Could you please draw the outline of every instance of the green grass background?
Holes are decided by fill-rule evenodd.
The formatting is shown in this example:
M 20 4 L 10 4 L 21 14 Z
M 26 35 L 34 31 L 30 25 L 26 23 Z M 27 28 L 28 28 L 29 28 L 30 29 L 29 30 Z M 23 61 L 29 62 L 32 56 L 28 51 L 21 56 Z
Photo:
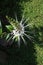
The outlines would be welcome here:
M 28 25 L 30 23 L 34 23 L 29 27 L 32 32 L 34 33 L 35 37 L 35 39 L 36 41 L 32 43 L 29 41 L 28 40 L 27 47 L 24 46 L 26 45 L 21 45 L 20 48 L 14 47 L 12 47 L 8 49 L 9 53 L 11 53 L 11 54 L 8 61 L 7 65 L 43 65 L 43 0 L 8 0 L 10 1 L 6 0 L 0 0 L 0 15 L 6 16 L 7 15 L 8 15 L 14 18 L 14 14 L 16 11 L 18 18 L 18 20 L 21 20 L 22 15 L 24 12 L 25 18 L 28 18 L 29 17 Z M 23 43 L 23 42 L 22 41 L 22 43 Z

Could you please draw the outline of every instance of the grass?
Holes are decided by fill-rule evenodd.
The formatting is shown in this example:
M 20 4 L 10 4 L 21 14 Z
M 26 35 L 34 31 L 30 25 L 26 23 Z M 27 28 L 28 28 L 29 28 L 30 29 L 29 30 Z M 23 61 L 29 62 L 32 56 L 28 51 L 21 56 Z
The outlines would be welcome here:
M 17 12 L 18 19 L 21 19 L 21 16 L 24 11 L 26 13 L 24 14 L 26 18 L 29 17 L 29 22 L 28 23 L 34 23 L 29 27 L 34 32 L 35 36 L 36 37 L 35 40 L 36 40 L 36 42 L 34 42 L 34 44 L 30 42 L 27 43 L 28 44 L 28 47 L 27 48 L 24 45 L 23 46 L 21 45 L 20 49 L 17 48 L 13 48 L 12 47 L 8 50 L 10 54 L 11 53 L 10 57 L 9 57 L 9 61 L 7 65 L 19 65 L 20 64 L 20 65 L 32 65 L 33 64 L 33 65 L 43 65 L 43 45 L 40 45 L 42 43 L 43 44 L 43 0 L 37 0 L 35 1 L 35 0 L 20 0 L 20 2 L 19 1 L 14 0 L 16 2 L 16 4 L 14 3 L 14 5 L 11 5 L 12 7 L 10 8 L 10 4 L 9 4 L 8 9 L 6 7 L 1 9 L 2 11 L 1 14 L 3 14 L 4 15 L 3 12 L 4 10 L 6 10 L 5 13 L 6 16 L 7 14 L 11 16 L 13 15 L 13 13 L 15 11 Z M 9 2 L 9 3 L 12 3 L 12 2 Z M 7 12 L 7 10 L 9 11 Z M 20 3 L 18 4 L 18 3 Z M 10 10 L 12 10 L 10 11 Z M 9 14 L 9 13 L 11 13 Z M 35 27 L 34 26 L 35 25 Z M 37 27 L 35 28 L 35 27 Z M 14 9 L 13 8 L 14 8 Z M 34 31 L 35 31 L 35 32 Z M 40 33 L 41 32 L 41 33 Z M 23 43 L 23 42 L 22 43 Z
M 37 61 L 37 65 L 43 65 L 43 48 L 38 45 L 35 45 L 36 50 L 37 54 L 36 53 L 37 59 L 36 58 Z

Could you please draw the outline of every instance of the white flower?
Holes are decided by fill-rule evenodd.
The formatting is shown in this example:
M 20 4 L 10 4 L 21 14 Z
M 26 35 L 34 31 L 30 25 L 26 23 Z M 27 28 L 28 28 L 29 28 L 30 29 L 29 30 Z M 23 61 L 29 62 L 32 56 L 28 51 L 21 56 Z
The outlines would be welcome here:
M 19 29 L 15 29 L 11 32 L 13 32 L 13 35 L 18 36 L 20 36 L 24 34 L 24 27 L 20 22 L 19 27 Z
M 13 42 L 15 38 L 17 38 L 18 44 L 20 48 L 20 39 L 22 39 L 24 43 L 26 44 L 26 42 L 24 38 L 25 35 L 27 38 L 31 40 L 31 36 L 26 34 L 28 32 L 29 33 L 29 31 L 24 29 L 27 28 L 28 26 L 32 24 L 27 24 L 25 25 L 25 23 L 27 23 L 28 20 L 29 20 L 29 18 L 26 19 L 25 21 L 24 21 L 24 16 L 22 18 L 19 24 L 19 22 L 16 15 L 16 22 L 15 23 L 17 23 L 16 27 L 15 25 L 12 25 L 14 28 L 11 32 L 12 35 L 11 36 L 10 39 L 8 39 L 8 42 L 12 38 Z M 23 23 L 23 22 L 25 22 Z

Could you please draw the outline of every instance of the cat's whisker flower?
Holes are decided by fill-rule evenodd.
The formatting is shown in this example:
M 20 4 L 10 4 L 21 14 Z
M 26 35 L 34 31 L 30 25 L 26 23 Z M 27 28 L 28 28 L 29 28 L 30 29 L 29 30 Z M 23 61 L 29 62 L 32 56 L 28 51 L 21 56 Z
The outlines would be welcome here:
M 13 21 L 14 24 L 13 25 L 12 27 L 13 27 L 13 29 L 11 28 L 12 30 L 10 31 L 11 32 L 11 37 L 8 39 L 8 41 L 11 39 L 14 41 L 15 40 L 15 37 L 17 39 L 18 42 L 18 45 L 20 47 L 20 39 L 22 39 L 25 45 L 26 45 L 26 42 L 24 38 L 24 36 L 27 37 L 28 39 L 31 40 L 31 36 L 26 34 L 26 32 L 29 32 L 30 33 L 28 30 L 26 31 L 25 28 L 32 24 L 26 24 L 26 25 L 23 24 L 27 23 L 27 21 L 30 19 L 28 18 L 24 21 L 24 14 L 19 24 L 19 21 L 17 20 L 17 16 L 16 16 L 16 20 L 15 21 Z M 11 23 L 13 22 L 10 20 Z M 7 18 L 9 20 L 9 18 Z M 24 22 L 24 23 L 23 23 Z

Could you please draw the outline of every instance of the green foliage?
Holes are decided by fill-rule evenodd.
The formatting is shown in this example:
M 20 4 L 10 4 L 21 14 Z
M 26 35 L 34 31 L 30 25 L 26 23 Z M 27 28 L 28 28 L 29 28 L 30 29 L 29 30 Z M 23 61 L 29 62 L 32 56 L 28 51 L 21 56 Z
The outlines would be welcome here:
M 11 32 L 14 28 L 13 29 L 12 25 L 6 25 L 6 28 Z
M 10 34 L 7 34 L 6 39 L 7 40 L 9 38 Z
M 17 13 L 18 18 L 20 20 L 20 18 L 21 16 L 20 15 L 22 15 L 22 12 L 25 12 L 24 16 L 25 15 L 25 17 L 29 17 L 28 25 L 29 23 L 33 23 L 33 24 L 31 24 L 31 26 L 29 26 L 29 29 L 31 29 L 35 37 L 36 42 L 34 42 L 35 45 L 34 46 L 35 46 L 35 49 L 36 51 L 34 51 L 34 49 L 33 49 L 33 44 L 31 44 L 30 42 L 28 42 L 29 45 L 28 46 L 27 50 L 26 48 L 24 48 L 24 46 L 18 50 L 18 48 L 15 49 L 13 48 L 14 51 L 10 51 L 10 53 L 12 52 L 12 56 L 10 57 L 9 64 L 8 65 L 43 65 L 43 48 L 42 47 L 43 47 L 43 45 L 40 44 L 43 44 L 43 0 L 21 0 L 19 1 L 19 0 L 14 0 L 12 1 L 12 0 L 4 0 L 2 1 L 2 0 L 0 2 L 1 5 L 0 6 L 2 6 L 2 7 L 0 7 L 0 10 L 1 10 L 0 14 L 2 14 L 6 16 L 6 14 L 11 16 L 11 17 L 14 17 L 14 13 L 16 12 Z M 10 30 L 12 29 L 11 26 L 9 27 L 9 26 L 6 27 Z M 35 61 L 37 61 L 37 64 L 34 64 L 35 63 Z M 36 60 L 34 60 L 34 58 L 35 56 L 37 57 L 35 58 Z M 1 30 L 0 34 L 3 31 Z M 7 38 L 9 37 L 9 34 Z M 10 48 L 10 50 L 12 49 Z M 34 53 L 36 53 L 34 54 Z M 21 55 L 19 56 L 19 55 Z M 34 55 L 36 55 L 34 56 Z M 14 62 L 14 61 L 16 61 Z M 29 43 L 30 43 L 30 44 Z M 16 50 L 16 51 L 15 50 Z M 19 52 L 18 51 L 19 51 Z M 18 53 L 17 52 L 18 52 Z M 14 54 L 14 55 L 13 55 Z
M 41 47 L 38 46 L 40 45 L 35 44 L 36 53 L 38 54 L 36 54 L 37 58 L 37 65 L 43 65 L 43 48 Z
M 0 20 L 0 37 L 2 34 L 2 25 Z
M 13 33 L 13 30 L 18 28 L 19 26 L 18 20 L 17 22 L 15 19 L 14 19 L 10 17 L 6 16 L 7 19 L 10 24 L 11 25 L 6 25 L 6 27 L 9 31 L 8 35 L 7 33 L 6 41 L 10 36 L 9 32 L 10 33 Z M 13 40 L 15 39 L 16 42 L 18 38 L 16 36 L 16 39 L 14 34 L 14 37 L 12 37 L 12 41 Z M 13 36 L 12 34 L 11 37 L 12 36 Z

